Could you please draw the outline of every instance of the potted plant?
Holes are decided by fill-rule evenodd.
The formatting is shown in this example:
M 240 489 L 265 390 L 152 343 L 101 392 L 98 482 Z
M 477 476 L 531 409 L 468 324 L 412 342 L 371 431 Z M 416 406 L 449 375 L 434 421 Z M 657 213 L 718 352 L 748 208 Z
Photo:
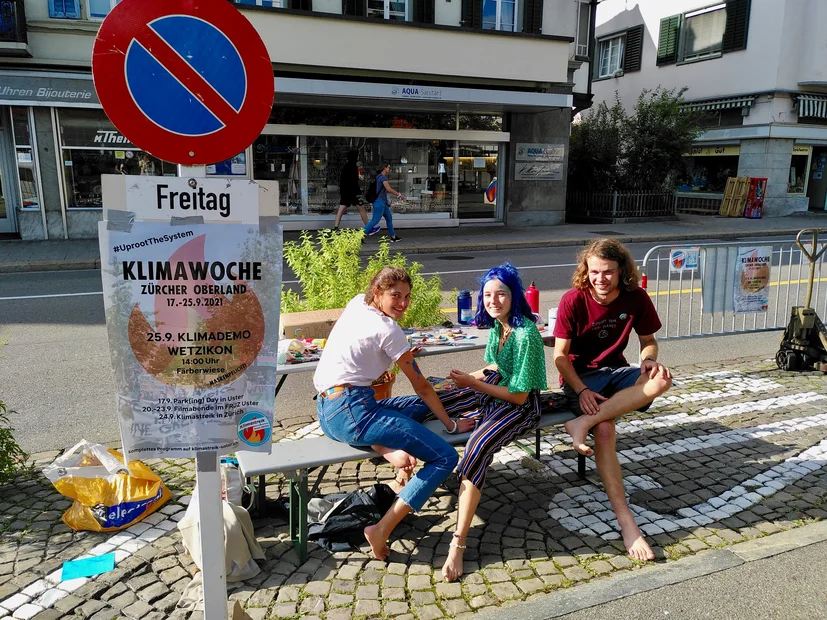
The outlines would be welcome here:
M 355 295 L 365 292 L 373 275 L 383 267 L 390 266 L 403 268 L 409 273 L 413 286 L 408 310 L 399 322 L 402 327 L 426 327 L 440 324 L 445 320 L 441 311 L 442 297 L 441 279 L 437 273 L 426 279 L 421 273 L 422 264 L 410 261 L 401 253 L 391 254 L 388 240 L 382 240 L 376 252 L 369 257 L 365 267 L 360 255 L 364 234 L 360 228 L 340 231 L 320 230 L 314 235 L 308 231 L 302 232 L 299 242 L 289 241 L 284 244 L 284 257 L 299 282 L 300 292 L 282 289 L 281 312 L 286 313 L 343 308 Z M 394 364 L 380 379 L 377 398 L 388 397 L 398 369 Z M 387 396 L 380 396 L 385 387 L 387 386 Z

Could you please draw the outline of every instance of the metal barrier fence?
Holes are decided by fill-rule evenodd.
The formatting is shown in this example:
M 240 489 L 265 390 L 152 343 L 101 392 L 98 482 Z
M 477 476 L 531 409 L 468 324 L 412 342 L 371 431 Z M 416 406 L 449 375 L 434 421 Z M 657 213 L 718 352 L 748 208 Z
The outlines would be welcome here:
M 666 192 L 646 190 L 626 192 L 587 192 L 571 191 L 567 193 L 566 204 L 567 215 L 577 217 L 583 216 L 620 218 L 674 216 L 676 205 L 676 196 L 674 192 Z
M 795 242 L 769 242 L 763 243 L 713 243 L 682 246 L 659 245 L 650 249 L 644 257 L 642 267 L 648 291 L 663 325 L 657 336 L 659 340 L 782 330 L 787 326 L 793 306 L 805 306 L 810 275 L 810 260 Z M 767 310 L 759 312 L 734 312 L 734 292 L 740 282 L 737 276 L 737 261 L 749 249 L 769 248 Z M 827 277 L 823 277 L 825 254 L 815 260 L 811 305 L 821 317 L 827 316 Z M 812 254 L 813 239 L 803 245 Z M 673 259 L 681 264 L 675 269 Z M 821 245 L 815 236 L 816 246 Z

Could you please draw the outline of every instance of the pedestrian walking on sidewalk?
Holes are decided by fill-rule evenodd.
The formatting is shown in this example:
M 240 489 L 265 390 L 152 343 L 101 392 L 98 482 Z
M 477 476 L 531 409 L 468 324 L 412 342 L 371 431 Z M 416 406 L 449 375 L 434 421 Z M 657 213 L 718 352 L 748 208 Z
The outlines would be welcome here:
M 637 561 L 654 560 L 654 553 L 644 537 L 627 502 L 616 447 L 615 418 L 634 411 L 646 411 L 654 400 L 672 386 L 672 372 L 658 360 L 659 348 L 654 334 L 662 327 L 657 312 L 646 291 L 638 285 L 640 273 L 630 252 L 619 240 L 599 239 L 592 242 L 578 257 L 578 265 L 572 278 L 573 288 L 561 298 L 554 329 L 554 361 L 560 375 L 561 385 L 571 408 L 579 416 L 565 424 L 576 451 L 588 456 L 594 453 L 596 466 L 613 509 L 628 553 Z M 638 334 L 640 367 L 630 367 L 623 354 L 633 329 Z M 594 437 L 594 451 L 585 444 L 589 433 Z
M 356 150 L 352 150 L 347 153 L 347 159 L 345 164 L 343 165 L 340 177 L 340 204 L 335 218 L 334 229 L 338 231 L 341 220 L 348 207 L 353 206 L 357 206 L 364 226 L 368 223 L 368 219 L 365 207 L 361 198 L 361 190 L 359 180 L 359 173 L 357 163 L 358 154 Z
M 391 242 L 395 242 L 401 239 L 395 235 L 392 221 L 392 217 L 388 193 L 404 201 L 404 196 L 399 192 L 393 189 L 389 183 L 388 178 L 390 167 L 389 163 L 384 163 L 378 171 L 374 182 L 376 197 L 373 203 L 373 210 L 371 220 L 367 223 L 363 229 L 366 235 L 372 235 L 379 231 L 379 220 L 384 217 Z

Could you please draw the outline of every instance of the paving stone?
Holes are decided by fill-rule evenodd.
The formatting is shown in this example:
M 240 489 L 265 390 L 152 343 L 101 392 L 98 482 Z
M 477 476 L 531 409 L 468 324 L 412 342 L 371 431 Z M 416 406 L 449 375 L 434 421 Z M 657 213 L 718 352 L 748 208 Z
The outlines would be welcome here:
M 630 559 L 625 556 L 617 556 L 611 559 L 607 562 L 617 569 L 625 569 L 632 568 L 634 565 Z
M 447 599 L 462 598 L 462 586 L 458 583 L 445 583 L 443 582 L 436 585 L 436 594 L 443 599 Z
M 592 562 L 588 565 L 588 569 L 594 572 L 599 575 L 608 574 L 614 570 L 613 565 L 606 561 L 601 560 Z
M 335 592 L 330 594 L 327 600 L 330 607 L 338 607 L 350 605 L 353 602 L 354 598 L 352 595 L 340 594 Z
M 381 612 L 381 603 L 377 600 L 357 600 L 354 610 L 355 616 L 366 616 L 379 615 Z
M 416 608 L 416 614 L 420 620 L 436 620 L 444 617 L 442 610 L 436 605 L 427 605 L 427 606 Z
M 514 584 L 510 582 L 492 584 L 490 588 L 494 596 L 501 600 L 503 600 L 520 597 L 520 591 Z
M 327 620 L 350 620 L 352 613 L 351 609 L 334 609 L 327 612 L 326 617 Z
M 584 568 L 580 566 L 576 566 L 563 569 L 563 573 L 567 579 L 574 581 L 584 581 L 590 579 L 591 577 L 590 573 Z
M 490 606 L 496 603 L 495 599 L 488 595 L 480 595 L 472 598 L 469 602 L 470 607 L 474 609 L 478 609 L 482 607 Z
M 332 585 L 330 582 L 320 581 L 314 581 L 309 583 L 305 586 L 303 591 L 306 595 L 323 596 L 327 596 L 330 590 Z
M 325 600 L 321 597 L 307 597 L 302 602 L 300 608 L 300 613 L 304 615 L 317 615 L 323 613 L 325 610 Z
M 143 618 L 154 612 L 154 609 L 149 605 L 137 599 L 132 605 L 122 609 L 123 613 L 130 618 Z
M 382 599 L 387 600 L 406 600 L 406 593 L 404 588 L 382 588 Z
M 416 590 L 424 590 L 432 588 L 430 573 L 429 575 L 410 575 L 408 578 L 408 589 L 413 591 Z
M 337 592 L 348 593 L 353 593 L 356 588 L 356 582 L 349 580 L 343 580 L 335 579 L 332 585 L 332 589 Z
M 391 618 L 397 618 L 397 617 L 407 613 L 409 610 L 409 606 L 407 603 L 392 601 L 390 602 L 386 602 L 383 609 L 384 615 Z
M 436 594 L 432 591 L 415 591 L 410 594 L 410 600 L 412 605 L 417 606 L 422 606 L 432 604 L 436 602 Z
M 557 587 L 563 584 L 567 581 L 565 576 L 561 574 L 556 574 L 554 575 L 544 575 L 540 577 L 546 586 Z
M 141 590 L 137 594 L 138 598 L 150 604 L 167 595 L 170 591 L 166 585 L 160 582 L 155 582 L 155 583 Z
M 379 598 L 379 585 L 365 585 L 363 586 L 359 586 L 356 590 L 356 600 L 375 600 Z
M 294 603 L 279 603 L 274 605 L 270 613 L 272 618 L 291 618 L 297 614 L 297 605 Z
M 502 569 L 486 569 L 484 572 L 485 578 L 491 583 L 506 582 L 512 580 L 508 572 Z
M 526 594 L 532 594 L 545 588 L 545 584 L 541 580 L 537 578 L 526 579 L 517 581 L 516 584 L 517 588 Z
M 299 598 L 300 591 L 298 587 L 292 586 L 284 586 L 279 589 L 278 594 L 277 602 L 280 603 L 297 602 Z

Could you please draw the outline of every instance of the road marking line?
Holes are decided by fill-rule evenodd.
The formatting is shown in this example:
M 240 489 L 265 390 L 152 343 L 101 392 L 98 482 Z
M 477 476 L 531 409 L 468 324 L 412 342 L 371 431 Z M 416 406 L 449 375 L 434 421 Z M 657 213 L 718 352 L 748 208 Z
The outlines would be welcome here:
M 15 300 L 37 299 L 50 298 L 56 298 L 80 296 L 102 295 L 102 292 L 84 292 L 80 293 L 53 294 L 45 295 L 21 296 L 4 297 L 0 297 L 0 301 Z

